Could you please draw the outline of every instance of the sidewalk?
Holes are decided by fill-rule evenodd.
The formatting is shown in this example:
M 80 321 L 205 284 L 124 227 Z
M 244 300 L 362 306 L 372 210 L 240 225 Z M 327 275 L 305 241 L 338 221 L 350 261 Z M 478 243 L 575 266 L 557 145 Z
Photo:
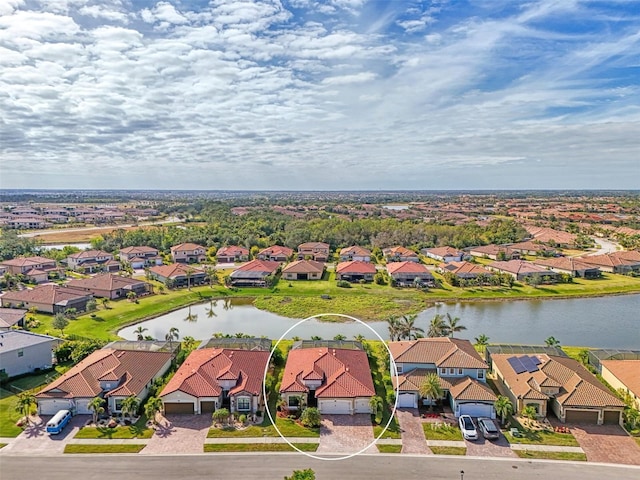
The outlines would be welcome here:
M 235 438 L 231 437 L 217 438 L 206 438 L 204 443 L 207 444 L 275 444 L 288 443 L 282 437 L 278 436 L 279 437 L 241 437 Z M 288 437 L 287 440 L 291 443 L 319 443 L 319 437 Z
M 544 445 L 518 444 L 511 444 L 511 450 L 527 450 L 531 451 L 552 452 L 562 452 L 581 453 L 585 453 L 581 447 L 571 446 Z

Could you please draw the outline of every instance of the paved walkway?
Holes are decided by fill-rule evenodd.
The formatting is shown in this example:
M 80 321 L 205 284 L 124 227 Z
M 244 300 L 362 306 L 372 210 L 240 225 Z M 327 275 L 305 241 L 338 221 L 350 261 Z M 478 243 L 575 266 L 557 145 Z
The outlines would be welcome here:
M 581 447 L 569 446 L 547 445 L 520 444 L 512 444 L 511 447 L 512 450 L 521 450 L 519 451 L 527 450 L 531 451 L 554 452 L 581 453 L 585 453 Z
M 568 424 L 570 430 L 586 455 L 588 461 L 595 462 L 601 462 L 634 465 L 640 465 L 640 448 L 633 439 L 620 427 L 616 425 L 572 425 Z
M 401 453 L 422 454 L 432 454 L 432 452 L 428 447 L 418 409 L 412 408 L 403 408 L 396 411 L 396 415 L 402 435 L 402 448 Z
M 355 454 L 366 448 L 364 453 L 378 453 L 377 447 L 373 444 L 374 440 L 370 414 L 357 414 L 353 415 L 323 415 L 322 424 L 320 431 L 320 440 L 317 453 L 329 453 L 345 455 Z
M 212 422 L 210 415 L 169 415 L 160 422 L 160 426 L 140 454 L 166 454 L 203 453 L 203 447 L 207 434 Z

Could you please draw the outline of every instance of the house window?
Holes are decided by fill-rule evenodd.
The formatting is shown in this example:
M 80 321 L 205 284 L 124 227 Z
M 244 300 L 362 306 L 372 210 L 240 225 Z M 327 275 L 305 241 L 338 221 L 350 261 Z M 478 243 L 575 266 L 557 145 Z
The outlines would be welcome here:
M 23 357 L 24 355 L 24 351 L 23 349 L 19 349 L 17 352 L 18 357 Z
M 115 411 L 120 411 L 121 409 L 122 401 L 124 400 L 120 399 L 116 399 L 115 402 Z
M 446 368 L 441 368 L 439 369 L 440 371 L 440 375 L 446 375 Z
M 401 374 L 402 372 L 403 374 L 403 365 L 401 364 L 396 364 L 397 369 L 397 373 Z
M 297 408 L 300 404 L 300 397 L 296 396 L 290 396 L 288 399 L 288 403 L 289 407 Z
M 483 379 L 484 377 L 484 370 L 480 369 L 479 369 L 477 374 L 477 378 L 479 379 Z
M 449 373 L 450 375 L 454 375 L 455 373 L 455 369 L 453 368 L 449 368 Z
M 250 409 L 250 398 L 248 397 L 238 397 L 237 400 L 237 410 L 240 411 L 249 411 Z
M 458 375 L 463 375 L 463 370 L 462 368 L 458 368 Z

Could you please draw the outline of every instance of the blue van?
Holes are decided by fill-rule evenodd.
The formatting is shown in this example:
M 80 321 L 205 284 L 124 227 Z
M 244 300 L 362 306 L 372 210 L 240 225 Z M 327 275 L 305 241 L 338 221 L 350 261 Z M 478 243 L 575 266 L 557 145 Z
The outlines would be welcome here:
M 69 422 L 72 416 L 71 412 L 68 410 L 60 410 L 47 422 L 46 427 L 46 432 L 50 434 L 59 434 Z

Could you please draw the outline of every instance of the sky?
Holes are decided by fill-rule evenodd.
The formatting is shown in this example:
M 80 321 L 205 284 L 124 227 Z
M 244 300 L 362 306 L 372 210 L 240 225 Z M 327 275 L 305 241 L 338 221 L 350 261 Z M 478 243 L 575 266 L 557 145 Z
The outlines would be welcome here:
M 311 190 L 640 189 L 640 1 L 554 0 L 432 0 L 428 1 L 380 0 L 0 0 L 0 188 Z

